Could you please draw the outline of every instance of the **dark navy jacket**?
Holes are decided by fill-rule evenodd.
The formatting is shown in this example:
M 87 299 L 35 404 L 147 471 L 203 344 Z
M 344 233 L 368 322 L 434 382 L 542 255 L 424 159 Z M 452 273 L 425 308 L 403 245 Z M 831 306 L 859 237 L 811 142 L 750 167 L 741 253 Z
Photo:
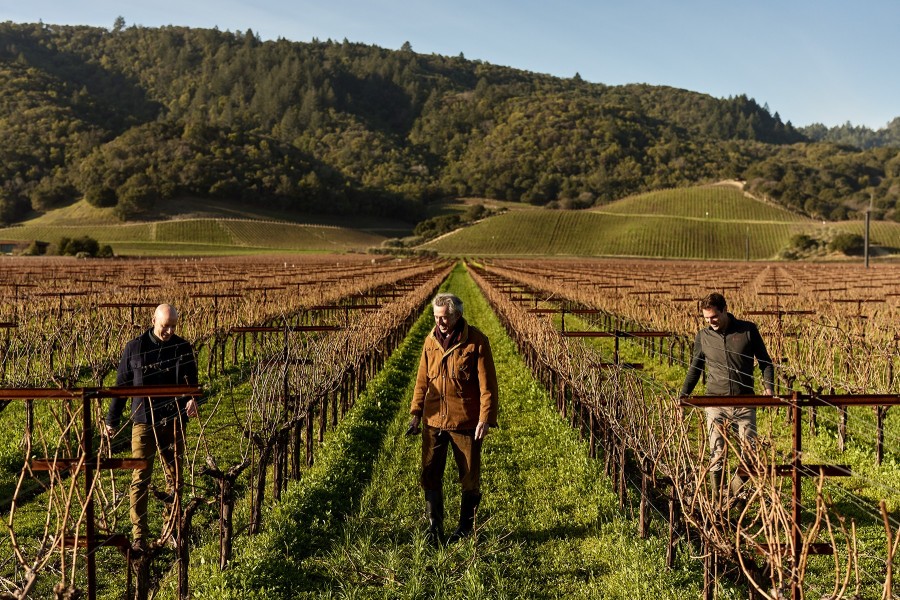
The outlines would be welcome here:
M 774 373 L 772 362 L 756 325 L 749 321 L 740 320 L 728 313 L 729 322 L 727 330 L 721 333 L 709 327 L 700 330 L 696 335 L 691 362 L 681 393 L 685 396 L 690 394 L 699 380 L 705 365 L 707 369 L 707 394 L 716 396 L 749 395 L 754 393 L 754 358 L 758 362 L 763 376 L 763 381 L 765 389 L 773 389 Z
M 125 346 L 118 369 L 116 385 L 121 386 L 166 385 L 198 385 L 198 371 L 195 356 L 190 343 L 175 334 L 166 342 L 159 341 L 152 333 L 152 329 L 149 329 L 140 336 L 132 340 Z M 149 398 L 145 396 L 136 396 L 131 399 L 131 419 L 137 423 L 149 423 L 164 424 L 180 414 L 183 422 L 186 420 L 185 409 L 189 397 L 177 398 L 173 397 Z M 115 398 L 111 401 L 105 423 L 117 428 L 125 405 L 126 398 Z

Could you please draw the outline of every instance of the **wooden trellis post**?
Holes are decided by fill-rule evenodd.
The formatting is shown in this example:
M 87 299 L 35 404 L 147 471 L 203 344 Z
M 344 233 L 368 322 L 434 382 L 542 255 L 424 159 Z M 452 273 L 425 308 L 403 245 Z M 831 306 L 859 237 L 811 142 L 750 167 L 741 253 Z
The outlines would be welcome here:
M 62 314 L 66 311 L 64 304 L 65 298 L 84 296 L 90 295 L 88 291 L 61 291 L 57 292 L 39 292 L 34 294 L 34 296 L 41 297 L 58 297 L 57 314 L 56 313 L 57 318 L 61 318 Z
M 4 378 L 6 371 L 6 353 L 9 343 L 10 330 L 18 327 L 18 324 L 14 322 L 0 322 L 0 329 L 5 330 L 5 340 L 4 345 L 0 346 L 0 378 Z
M 776 316 L 776 337 L 777 343 L 775 351 L 775 362 L 781 364 L 784 358 L 784 339 L 785 335 L 784 328 L 783 317 L 795 315 L 805 315 L 809 316 L 817 314 L 815 310 L 788 310 L 782 309 L 777 306 L 773 309 L 755 310 L 745 311 L 745 315 Z M 763 293 L 758 294 L 763 296 Z
M 862 395 L 802 394 L 796 391 L 789 397 L 748 395 L 740 396 L 694 396 L 682 399 L 679 403 L 681 407 L 772 407 L 787 406 L 792 414 L 792 433 L 793 443 L 791 464 L 775 466 L 775 474 L 784 476 L 789 475 L 792 480 L 792 501 L 791 546 L 793 550 L 792 560 L 795 571 L 791 584 L 792 588 L 791 595 L 792 600 L 800 600 L 802 593 L 796 570 L 803 551 L 803 534 L 800 526 L 802 509 L 801 488 L 802 477 L 835 476 L 852 476 L 850 468 L 845 465 L 824 465 L 804 464 L 802 460 L 802 429 L 800 415 L 803 407 L 830 406 L 890 406 L 900 404 L 900 395 Z M 807 545 L 808 554 L 831 554 L 833 550 L 832 545 L 825 543 Z M 769 550 L 766 546 L 762 545 L 763 550 Z
M 0 400 L 62 400 L 69 401 L 81 398 L 82 404 L 82 437 L 78 457 L 50 459 L 29 459 L 29 468 L 34 471 L 47 471 L 70 470 L 75 477 L 82 471 L 85 477 L 85 535 L 63 536 L 61 540 L 61 552 L 71 545 L 85 548 L 87 595 L 90 600 L 96 600 L 97 588 L 95 551 L 102 546 L 114 546 L 126 552 L 130 546 L 125 535 L 115 535 L 98 537 L 95 532 L 93 487 L 97 471 L 111 469 L 132 469 L 145 467 L 151 459 L 127 459 L 94 457 L 93 439 L 94 429 L 91 417 L 91 404 L 94 399 L 140 396 L 152 397 L 195 396 L 201 394 L 201 387 L 181 385 L 177 386 L 138 386 L 107 388 L 10 388 L 0 389 Z

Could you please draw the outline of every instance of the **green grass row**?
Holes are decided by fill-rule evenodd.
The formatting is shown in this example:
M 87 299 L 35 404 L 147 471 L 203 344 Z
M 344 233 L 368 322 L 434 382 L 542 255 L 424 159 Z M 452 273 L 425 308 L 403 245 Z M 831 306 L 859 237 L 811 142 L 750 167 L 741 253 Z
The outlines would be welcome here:
M 303 480 L 290 488 L 283 502 L 266 515 L 270 527 L 259 537 L 242 541 L 234 567 L 221 576 L 212 565 L 192 571 L 193 589 L 198 597 L 337 598 L 669 598 L 697 597 L 702 577 L 693 561 L 681 554 L 676 570 L 664 568 L 665 539 L 637 540 L 634 523 L 617 512 L 616 500 L 598 462 L 587 458 L 587 447 L 556 413 L 546 393 L 534 379 L 488 305 L 464 271 L 456 269 L 445 288 L 463 297 L 468 318 L 491 338 L 500 384 L 500 425 L 484 443 L 482 501 L 477 539 L 447 548 L 431 549 L 423 538 L 423 501 L 418 479 L 420 440 L 403 436 L 422 336 L 432 326 L 427 314 L 379 378 L 372 383 L 355 410 L 361 411 L 346 422 L 325 444 L 324 457 Z M 448 528 L 452 528 L 459 503 L 459 491 L 451 458 L 445 478 Z M 210 548 L 198 560 L 209 564 L 214 558 Z M 393 412 L 387 424 L 377 407 Z

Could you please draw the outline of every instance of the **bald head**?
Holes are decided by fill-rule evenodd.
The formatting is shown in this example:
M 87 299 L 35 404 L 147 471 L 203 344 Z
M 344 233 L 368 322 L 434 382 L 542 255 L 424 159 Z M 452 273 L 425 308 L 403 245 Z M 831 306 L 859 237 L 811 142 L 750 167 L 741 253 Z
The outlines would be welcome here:
M 175 332 L 178 319 L 178 314 L 176 309 L 172 306 L 168 304 L 161 304 L 156 308 L 152 319 L 153 331 L 154 335 L 159 339 L 163 341 L 168 341 Z

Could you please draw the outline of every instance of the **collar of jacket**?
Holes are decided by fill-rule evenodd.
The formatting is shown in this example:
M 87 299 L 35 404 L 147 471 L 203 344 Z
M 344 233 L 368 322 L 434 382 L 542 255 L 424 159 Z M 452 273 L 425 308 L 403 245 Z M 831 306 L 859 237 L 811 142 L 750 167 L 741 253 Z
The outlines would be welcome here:
M 463 344 L 467 342 L 469 334 L 469 325 L 465 319 L 461 317 L 463 321 L 463 327 L 458 340 L 443 353 L 442 359 L 447 357 L 454 350 Z M 440 348 L 440 342 L 437 338 L 437 326 L 431 331 Z
M 724 337 L 733 330 L 735 329 L 735 325 L 737 320 L 732 313 L 726 312 L 728 319 L 728 324 L 727 328 L 723 331 L 718 331 L 712 328 L 712 325 L 706 327 L 711 332 L 720 335 Z

